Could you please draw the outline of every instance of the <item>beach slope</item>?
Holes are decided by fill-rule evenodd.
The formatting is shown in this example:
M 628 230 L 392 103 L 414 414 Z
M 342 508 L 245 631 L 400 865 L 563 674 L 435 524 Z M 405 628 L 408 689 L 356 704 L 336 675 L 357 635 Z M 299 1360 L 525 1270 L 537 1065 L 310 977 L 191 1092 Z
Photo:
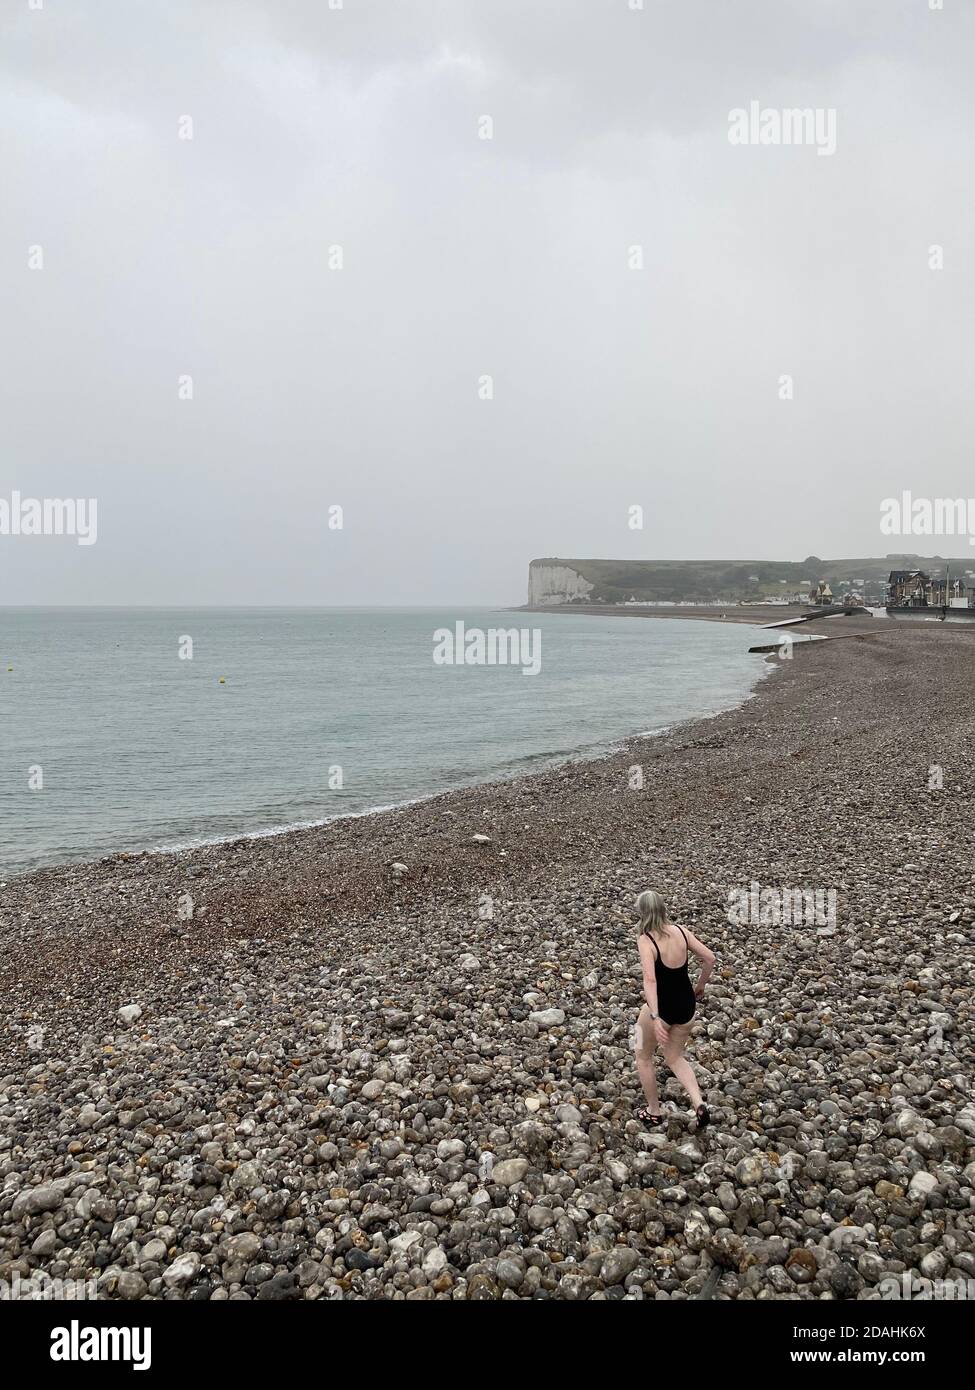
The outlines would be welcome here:
M 694 1296 L 718 1266 L 717 1298 L 889 1297 L 888 1278 L 975 1279 L 975 1105 L 972 1100 L 975 901 L 972 860 L 975 636 L 942 627 L 797 648 L 741 709 L 632 744 L 615 756 L 446 795 L 384 815 L 166 856 L 135 855 L 38 872 L 0 889 L 0 1277 L 84 1279 L 104 1298 L 649 1298 Z M 665 1131 L 648 1135 L 637 1122 L 631 1033 L 641 994 L 631 904 L 648 885 L 720 956 L 690 1052 L 715 1121 L 699 1135 L 670 1077 Z M 783 921 L 775 903 L 818 901 L 820 916 Z

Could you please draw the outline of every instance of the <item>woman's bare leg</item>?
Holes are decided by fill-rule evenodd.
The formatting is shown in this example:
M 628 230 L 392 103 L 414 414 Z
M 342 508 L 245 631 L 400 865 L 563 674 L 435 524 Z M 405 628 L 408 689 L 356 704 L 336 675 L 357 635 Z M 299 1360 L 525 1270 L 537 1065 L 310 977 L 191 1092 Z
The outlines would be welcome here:
M 656 1076 L 653 1054 L 656 1044 L 654 1027 L 649 1008 L 645 1005 L 641 1010 L 636 1023 L 634 1045 L 636 1068 L 647 1103 L 647 1107 L 652 1116 L 660 1113 Z
M 684 1048 L 692 1032 L 691 1023 L 678 1025 L 671 1025 L 669 1029 L 669 1041 L 664 1050 L 664 1058 L 668 1066 L 688 1094 L 695 1109 L 702 1104 L 702 1097 L 691 1065 L 684 1055 Z

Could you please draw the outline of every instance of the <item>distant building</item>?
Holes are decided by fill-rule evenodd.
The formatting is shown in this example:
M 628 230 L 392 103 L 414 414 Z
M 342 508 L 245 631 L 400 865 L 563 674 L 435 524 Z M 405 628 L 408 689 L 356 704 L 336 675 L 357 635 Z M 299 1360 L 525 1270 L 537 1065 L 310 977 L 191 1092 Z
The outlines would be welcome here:
M 887 605 L 896 608 L 958 607 L 971 607 L 973 593 L 967 587 L 962 579 L 951 579 L 947 576 L 931 577 L 923 569 L 889 571 Z
M 928 588 L 931 579 L 925 571 L 916 570 L 891 570 L 888 579 L 888 607 L 928 607 Z

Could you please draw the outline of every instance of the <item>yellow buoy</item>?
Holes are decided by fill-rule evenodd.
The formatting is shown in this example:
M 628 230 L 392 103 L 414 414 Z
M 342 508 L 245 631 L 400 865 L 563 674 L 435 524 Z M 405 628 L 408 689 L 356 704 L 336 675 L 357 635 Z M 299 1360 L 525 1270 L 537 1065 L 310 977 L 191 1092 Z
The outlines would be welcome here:
M 225 679 L 224 677 L 220 677 L 219 679 L 219 683 L 223 684 L 225 683 Z

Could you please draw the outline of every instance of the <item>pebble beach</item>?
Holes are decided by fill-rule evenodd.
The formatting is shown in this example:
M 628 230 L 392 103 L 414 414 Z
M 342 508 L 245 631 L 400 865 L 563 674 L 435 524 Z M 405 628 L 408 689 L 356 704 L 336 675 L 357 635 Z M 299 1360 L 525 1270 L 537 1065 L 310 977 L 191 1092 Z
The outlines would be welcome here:
M 877 621 L 868 639 L 798 645 L 735 711 L 628 744 L 617 753 L 331 825 L 165 855 L 135 854 L 40 871 L 0 887 L 0 1282 L 80 1281 L 99 1299 L 607 1300 L 891 1298 L 894 1282 L 975 1280 L 975 862 L 975 742 L 969 697 L 975 672 L 975 629 Z M 646 886 L 661 890 L 672 912 L 718 954 L 688 1053 L 714 1118 L 700 1133 L 678 1084 L 658 1061 L 667 1125 L 650 1133 L 640 1125 L 631 1033 L 642 995 L 632 902 Z M 835 928 L 729 913 L 729 894 L 768 889 L 833 893 Z

